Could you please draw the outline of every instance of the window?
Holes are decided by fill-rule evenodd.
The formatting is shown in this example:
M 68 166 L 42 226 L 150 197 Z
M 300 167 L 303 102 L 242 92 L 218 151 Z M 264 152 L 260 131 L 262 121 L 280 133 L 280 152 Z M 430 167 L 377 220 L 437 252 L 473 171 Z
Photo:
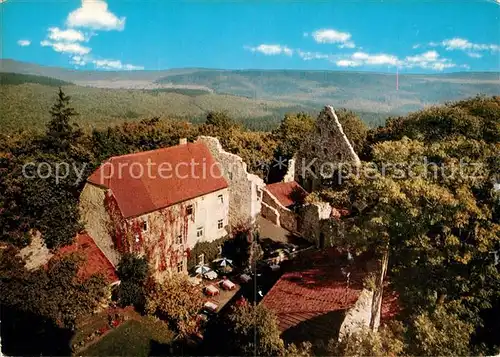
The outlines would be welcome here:
M 204 233 L 203 227 L 198 227 L 197 230 L 197 238 L 203 237 Z
M 315 147 L 314 144 L 311 148 L 312 152 L 315 152 Z
M 323 151 L 325 155 L 328 155 L 328 149 L 326 148 L 324 148 Z
M 257 200 L 261 200 L 262 196 L 262 190 L 259 188 L 257 188 Z
M 219 219 L 221 220 L 218 220 L 217 227 L 218 225 L 218 229 L 222 229 L 223 227 L 223 219 Z
M 230 170 L 228 173 L 229 180 L 232 180 L 233 178 L 233 174 Z
M 223 197 L 223 195 L 218 195 L 218 199 L 219 203 L 223 204 L 222 203 L 224 202 Z
M 343 160 L 342 153 L 337 153 L 336 156 L 338 161 L 342 161 Z
M 188 205 L 186 209 L 187 215 L 192 215 L 193 213 L 193 205 Z
M 184 271 L 184 263 L 182 259 L 181 261 L 177 263 L 177 272 L 180 273 Z
M 145 220 L 142 224 L 142 230 L 143 232 L 147 232 L 148 230 L 148 222 L 146 221 Z
M 175 243 L 180 245 L 181 244 L 183 243 L 182 235 L 178 235 L 176 238 L 176 239 Z

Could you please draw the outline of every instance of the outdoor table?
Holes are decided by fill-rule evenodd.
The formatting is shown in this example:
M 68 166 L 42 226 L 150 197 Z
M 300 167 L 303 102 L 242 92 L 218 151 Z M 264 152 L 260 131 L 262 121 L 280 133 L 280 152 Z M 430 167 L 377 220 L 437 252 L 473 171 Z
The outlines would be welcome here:
M 241 274 L 240 276 L 240 280 L 245 283 L 249 282 L 251 279 L 251 277 L 249 275 L 245 274 Z
M 217 273 L 213 271 L 210 271 L 204 274 L 204 275 L 207 279 L 212 280 L 216 279 L 217 277 Z
M 227 290 L 231 290 L 235 288 L 235 284 L 229 280 L 224 280 L 222 283 L 223 288 Z
M 216 311 L 218 307 L 215 303 L 208 301 L 206 303 L 205 301 L 204 308 L 207 309 L 209 311 L 214 312 Z
M 278 264 L 274 264 L 270 266 L 270 267 L 272 271 L 276 271 L 280 269 L 280 266 Z
M 212 296 L 219 294 L 219 289 L 218 289 L 213 285 L 209 285 L 205 287 L 205 291 L 207 295 Z

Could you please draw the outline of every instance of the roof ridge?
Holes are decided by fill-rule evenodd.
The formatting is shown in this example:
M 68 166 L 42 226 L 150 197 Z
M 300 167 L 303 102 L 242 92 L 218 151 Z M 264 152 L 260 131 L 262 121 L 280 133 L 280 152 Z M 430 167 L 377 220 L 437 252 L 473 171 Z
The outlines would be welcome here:
M 193 145 L 197 145 L 201 144 L 204 145 L 204 143 L 200 142 L 201 143 L 195 142 L 189 142 L 185 144 L 179 144 L 171 146 L 168 146 L 150 150 L 145 151 L 141 151 L 133 153 L 123 154 L 124 155 L 113 156 L 109 157 L 106 161 L 110 161 L 114 159 L 118 159 L 125 158 L 131 156 L 140 156 L 160 151 L 168 150 L 183 146 L 187 146 L 192 147 Z

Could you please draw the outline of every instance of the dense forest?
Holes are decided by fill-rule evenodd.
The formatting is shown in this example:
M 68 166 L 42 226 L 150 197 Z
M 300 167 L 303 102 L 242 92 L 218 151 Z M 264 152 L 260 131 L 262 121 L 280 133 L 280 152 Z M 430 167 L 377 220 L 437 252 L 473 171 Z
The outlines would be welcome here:
M 386 171 L 363 166 L 363 170 L 372 170 L 369 176 L 348 177 L 344 182 L 313 194 L 317 198 L 353 212 L 342 222 L 348 227 L 346 236 L 331 235 L 337 245 L 349 245 L 359 251 L 373 249 L 389 258 L 388 280 L 400 297 L 401 312 L 396 321 L 376 332 L 351 337 L 355 342 L 332 346 L 332 354 L 353 355 L 485 355 L 498 353 L 500 322 L 500 275 L 494 252 L 500 250 L 500 193 L 494 184 L 500 182 L 500 97 L 478 97 L 428 108 L 405 116 L 390 118 L 384 126 L 369 129 L 356 114 L 348 110 L 338 110 L 340 121 L 364 163 L 385 167 Z M 38 315 L 48 325 L 71 329 L 76 318 L 92 309 L 91 297 L 98 298 L 102 282 L 97 278 L 84 285 L 69 282 L 75 273 L 75 262 L 69 259 L 38 273 L 28 273 L 15 255 L 18 249 L 29 244 L 33 230 L 39 231 L 50 250 L 70 244 L 81 227 L 77 206 L 79 194 L 84 183 L 72 169 L 63 181 L 53 175 L 59 162 L 64 162 L 82 170 L 84 179 L 103 161 L 112 156 L 175 145 L 181 137 L 193 140 L 200 135 L 217 136 L 225 149 L 239 155 L 248 163 L 249 169 L 269 182 L 278 181 L 280 173 L 272 172 L 272 161 L 279 156 L 290 158 L 313 127 L 315 118 L 307 113 L 286 114 L 273 131 L 250 131 L 226 112 L 210 111 L 199 124 L 153 116 L 147 119 L 85 131 L 78 126 L 80 106 L 60 89 L 55 105 L 46 109 L 50 118 L 43 132 L 26 130 L 13 133 L 0 133 L 0 239 L 10 247 L 1 251 L 0 286 L 2 292 L 1 303 L 27 315 Z M 43 173 L 26 170 L 25 163 L 48 163 Z M 396 172 L 399 164 L 411 166 L 419 175 L 409 176 Z M 461 167 L 460 174 L 451 175 L 447 169 Z M 82 292 L 86 292 L 85 305 L 74 303 L 82 299 Z M 253 313 L 248 307 L 241 307 L 247 317 Z M 433 161 L 432 170 L 426 167 L 426 159 Z M 64 298 L 64 308 L 55 302 Z

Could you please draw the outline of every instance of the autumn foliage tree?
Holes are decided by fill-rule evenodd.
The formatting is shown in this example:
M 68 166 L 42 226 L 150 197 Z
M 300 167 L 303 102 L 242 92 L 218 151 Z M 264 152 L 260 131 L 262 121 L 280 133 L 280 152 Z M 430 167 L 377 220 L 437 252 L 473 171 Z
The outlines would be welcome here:
M 430 318 L 439 310 L 442 317 L 454 318 L 472 325 L 472 329 L 465 326 L 458 332 L 462 342 L 452 341 L 447 346 L 427 347 L 427 354 L 461 354 L 476 348 L 471 343 L 474 331 L 482 325 L 481 311 L 492 307 L 500 292 L 500 276 L 492 252 L 498 250 L 500 242 L 500 224 L 498 214 L 498 197 L 493 186 L 497 179 L 498 142 L 492 142 L 491 122 L 495 117 L 478 117 L 467 112 L 467 102 L 457 105 L 413 114 L 391 128 L 390 141 L 380 140 L 371 145 L 372 162 L 365 165 L 361 172 L 347 180 L 338 194 L 338 206 L 348 208 L 352 213 L 345 221 L 344 240 L 382 251 L 388 248 L 390 281 L 399 293 L 403 311 L 402 317 L 408 326 L 421 314 L 423 322 L 440 322 Z M 486 136 L 484 130 L 485 126 L 490 128 Z M 420 339 L 416 347 L 425 342 Z M 423 336 L 416 332 L 412 336 Z M 475 98 L 470 105 L 477 103 Z
M 146 304 L 145 309 L 146 313 L 156 316 L 167 321 L 181 334 L 188 334 L 194 332 L 196 328 L 196 324 L 195 317 L 202 306 L 202 296 L 199 288 L 192 285 L 188 280 L 186 276 L 179 274 L 173 274 L 161 283 L 150 281 L 147 286 Z

